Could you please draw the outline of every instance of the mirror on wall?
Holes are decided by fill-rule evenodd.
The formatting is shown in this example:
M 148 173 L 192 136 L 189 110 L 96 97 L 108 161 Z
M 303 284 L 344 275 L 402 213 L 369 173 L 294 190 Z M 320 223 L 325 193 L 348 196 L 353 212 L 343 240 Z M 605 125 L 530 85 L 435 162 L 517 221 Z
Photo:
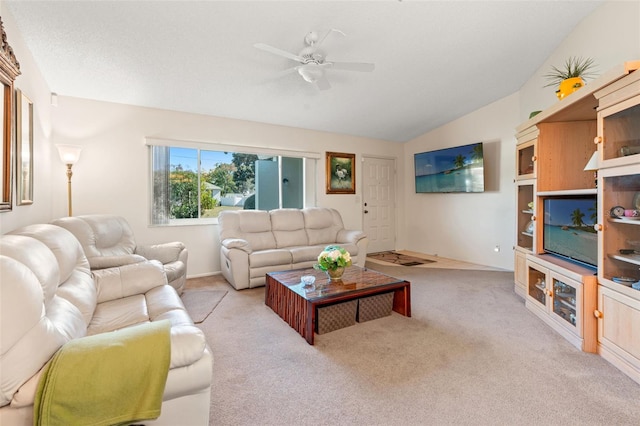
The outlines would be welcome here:
M 0 51 L 0 82 L 3 86 L 2 95 L 3 97 L 1 110 L 2 116 L 0 120 L 2 124 L 2 157 L 0 163 L 0 213 L 12 210 L 12 191 L 13 139 L 15 134 L 13 125 L 14 121 L 13 108 L 14 103 L 13 88 L 13 83 L 15 79 L 20 73 L 20 66 L 11 47 L 8 43 L 2 20 L 0 19 L 1 40 Z
M 16 90 L 16 182 L 17 189 L 16 200 L 16 205 L 27 205 L 33 203 L 33 104 L 27 96 L 20 90 Z

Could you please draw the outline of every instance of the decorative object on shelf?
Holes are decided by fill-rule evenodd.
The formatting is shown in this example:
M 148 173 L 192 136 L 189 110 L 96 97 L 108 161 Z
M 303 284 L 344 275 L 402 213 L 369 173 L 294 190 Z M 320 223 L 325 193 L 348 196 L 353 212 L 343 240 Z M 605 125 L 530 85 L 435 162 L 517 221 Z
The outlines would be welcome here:
M 634 208 L 638 210 L 640 210 L 640 192 L 636 192 L 634 195 L 632 203 L 632 208 Z
M 58 150 L 61 161 L 67 166 L 67 171 L 66 173 L 68 181 L 67 183 L 68 201 L 68 216 L 71 217 L 72 215 L 72 192 L 71 179 L 73 174 L 72 171 L 72 167 L 79 159 L 82 147 L 73 145 L 65 145 L 61 144 L 56 146 Z
M 594 60 L 591 58 L 576 57 L 572 56 L 566 60 L 563 67 L 559 68 L 552 66 L 551 72 L 543 76 L 551 82 L 543 87 L 558 86 L 558 90 L 556 90 L 556 95 L 560 100 L 584 86 L 585 83 L 584 78 L 595 75 L 591 71 L 594 65 Z
M 346 267 L 351 266 L 352 262 L 350 254 L 346 249 L 336 245 L 329 245 L 318 255 L 318 263 L 314 265 L 314 269 L 320 270 L 326 272 L 331 281 L 340 281 Z
M 534 230 L 534 223 L 533 221 L 529 221 L 526 226 L 525 231 L 525 232 L 529 234 L 533 234 Z
M 638 154 L 640 153 L 640 146 L 624 146 L 620 148 L 620 155 L 624 157 L 625 156 L 633 155 Z
M 532 201 L 527 204 L 527 205 L 530 210 L 533 210 L 534 206 L 534 202 Z
M 536 111 L 532 111 L 529 116 L 529 120 L 530 119 L 534 117 L 540 113 L 542 111 L 540 110 Z
M 627 286 L 630 286 L 638 281 L 636 278 L 628 277 L 612 277 L 612 280 L 617 283 L 620 284 Z
M 613 218 L 619 218 L 624 217 L 625 209 L 623 206 L 615 206 L 610 209 L 610 216 Z
M 340 153 L 334 152 L 326 152 L 326 194 L 355 194 L 355 154 Z

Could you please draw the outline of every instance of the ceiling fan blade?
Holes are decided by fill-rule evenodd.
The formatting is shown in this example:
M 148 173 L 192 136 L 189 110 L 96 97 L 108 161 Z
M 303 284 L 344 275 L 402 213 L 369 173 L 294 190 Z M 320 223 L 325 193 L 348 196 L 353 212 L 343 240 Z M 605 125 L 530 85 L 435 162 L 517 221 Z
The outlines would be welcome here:
M 329 82 L 326 78 L 327 77 L 323 77 L 315 81 L 316 86 L 321 90 L 327 90 L 331 88 L 331 86 Z
M 341 70 L 353 71 L 366 72 L 372 72 L 375 68 L 375 64 L 371 63 L 344 62 L 326 62 L 332 69 Z
M 277 55 L 282 56 L 289 59 L 300 62 L 304 62 L 303 58 L 299 56 L 283 50 L 277 48 L 263 43 L 255 43 L 254 47 Z
M 319 48 L 323 42 L 328 36 L 330 34 L 334 32 L 336 32 L 342 35 L 343 36 L 345 36 L 345 33 L 340 30 L 334 28 L 330 28 L 325 34 L 321 36 L 315 44 L 315 46 Z

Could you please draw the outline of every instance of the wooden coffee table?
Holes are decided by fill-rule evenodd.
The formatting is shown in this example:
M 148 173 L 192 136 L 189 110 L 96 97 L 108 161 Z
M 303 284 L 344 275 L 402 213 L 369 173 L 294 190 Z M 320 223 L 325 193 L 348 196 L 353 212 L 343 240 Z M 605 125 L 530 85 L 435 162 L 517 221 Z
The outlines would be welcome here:
M 346 269 L 341 283 L 330 282 L 325 273 L 309 268 L 270 273 L 266 274 L 265 303 L 313 346 L 314 340 L 314 331 L 316 327 L 317 308 L 323 306 L 388 292 L 393 292 L 393 311 L 405 316 L 411 317 L 410 288 L 410 283 L 372 270 L 355 266 L 351 266 Z M 305 288 L 300 279 L 304 275 L 312 275 L 316 277 L 315 288 Z

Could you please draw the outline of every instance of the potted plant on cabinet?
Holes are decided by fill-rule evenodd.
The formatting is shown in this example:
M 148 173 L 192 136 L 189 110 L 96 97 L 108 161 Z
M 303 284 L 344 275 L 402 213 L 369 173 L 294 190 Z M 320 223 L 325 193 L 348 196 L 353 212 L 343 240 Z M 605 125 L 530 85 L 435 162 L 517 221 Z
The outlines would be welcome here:
M 551 82 L 543 87 L 558 86 L 558 90 L 556 90 L 556 95 L 560 100 L 582 87 L 585 83 L 584 78 L 594 76 L 592 70 L 594 66 L 594 60 L 591 58 L 573 57 L 569 57 L 565 62 L 563 67 L 559 68 L 552 66 L 552 70 L 544 76 Z

